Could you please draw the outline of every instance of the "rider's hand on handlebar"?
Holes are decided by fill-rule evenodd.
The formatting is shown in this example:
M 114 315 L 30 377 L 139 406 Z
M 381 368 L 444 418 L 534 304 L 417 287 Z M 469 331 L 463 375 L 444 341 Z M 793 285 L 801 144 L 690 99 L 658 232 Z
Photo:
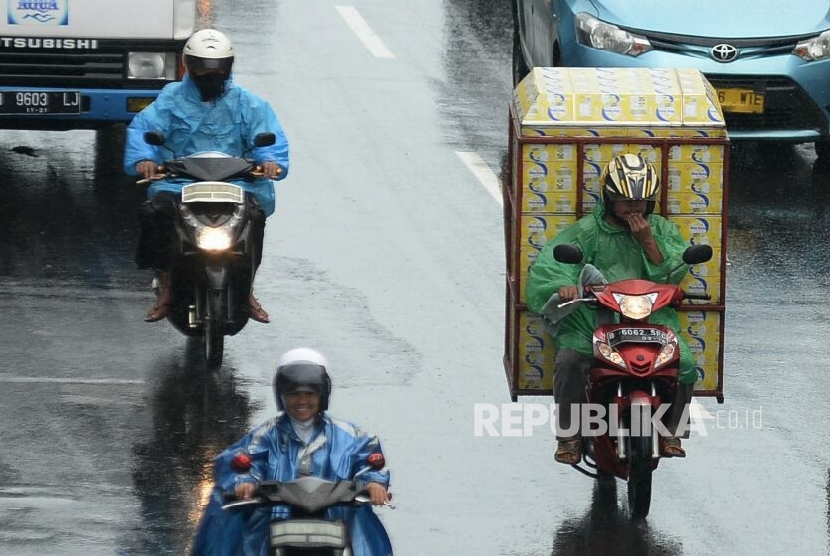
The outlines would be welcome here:
M 247 500 L 252 498 L 257 489 L 257 485 L 249 482 L 245 482 L 237 485 L 234 489 L 234 494 L 238 500 Z
M 369 494 L 372 504 L 377 505 L 382 505 L 390 500 L 391 498 L 386 489 L 381 483 L 371 482 L 366 485 L 365 491 Z
M 273 179 L 278 177 L 283 171 L 282 167 L 278 163 L 271 161 L 266 161 L 261 165 L 262 173 L 268 178 Z
M 146 179 L 150 179 L 159 175 L 158 172 L 158 165 L 152 161 L 144 160 L 136 164 L 136 170 L 139 175 Z
M 579 298 L 579 294 L 578 290 L 576 286 L 561 286 L 558 291 L 559 298 L 561 302 L 570 301 Z

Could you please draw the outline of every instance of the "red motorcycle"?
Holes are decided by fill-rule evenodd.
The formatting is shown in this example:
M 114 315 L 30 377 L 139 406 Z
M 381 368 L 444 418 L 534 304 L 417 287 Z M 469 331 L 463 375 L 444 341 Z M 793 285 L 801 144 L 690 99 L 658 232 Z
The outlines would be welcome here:
M 632 517 L 641 518 L 648 516 L 651 500 L 652 473 L 658 466 L 660 437 L 668 434 L 663 422 L 669 411 L 661 412 L 661 405 L 673 401 L 677 390 L 680 355 L 678 341 L 674 332 L 668 327 L 646 322 L 652 313 L 666 306 L 679 307 L 685 299 L 709 299 L 709 295 L 685 293 L 678 285 L 657 283 L 639 279 L 628 279 L 608 284 L 583 284 L 583 297 L 560 304 L 560 308 L 571 304 L 584 302 L 596 305 L 598 326 L 593 335 L 594 362 L 589 370 L 586 388 L 588 407 L 604 408 L 602 420 L 592 421 L 590 433 L 583 432 L 583 460 L 588 469 L 576 464 L 572 467 L 593 478 L 617 477 L 627 482 L 629 507 Z M 584 255 L 577 245 L 556 245 L 552 254 L 557 261 L 570 264 L 580 264 Z M 710 245 L 694 245 L 684 251 L 683 260 L 686 265 L 701 264 L 711 259 L 713 253 Z M 594 276 L 602 275 L 591 266 Z

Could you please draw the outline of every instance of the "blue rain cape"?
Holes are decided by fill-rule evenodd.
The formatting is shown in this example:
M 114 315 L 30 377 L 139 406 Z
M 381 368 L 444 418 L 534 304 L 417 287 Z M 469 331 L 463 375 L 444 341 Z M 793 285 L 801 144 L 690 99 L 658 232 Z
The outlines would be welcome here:
M 298 438 L 286 414 L 280 414 L 257 427 L 216 457 L 214 467 L 215 485 L 196 534 L 191 556 L 269 556 L 269 523 L 275 519 L 284 519 L 290 516 L 290 509 L 284 506 L 228 511 L 222 509 L 222 493 L 233 489 L 238 483 L 268 480 L 288 481 L 297 478 L 302 474 L 315 476 L 328 480 L 351 480 L 357 472 L 364 468 L 369 454 L 382 453 L 377 437 L 365 433 L 352 424 L 333 418 L 324 412 L 319 420 L 307 445 Z M 393 556 L 391 542 L 382 524 L 370 506 L 366 505 L 354 508 L 340 507 L 327 509 L 327 518 L 342 519 L 348 525 L 354 556 Z M 247 452 L 254 461 L 248 474 L 240 474 L 231 469 L 231 461 L 238 452 Z M 364 473 L 358 478 L 362 482 L 377 482 L 389 487 L 389 472 L 385 468 Z
M 202 102 L 197 88 L 189 76 L 185 75 L 182 81 L 166 85 L 153 103 L 136 115 L 127 128 L 123 170 L 129 175 L 137 176 L 135 166 L 139 162 L 147 160 L 161 164 L 174 155 L 185 156 L 207 151 L 218 151 L 234 156 L 243 156 L 253 145 L 254 138 L 258 133 L 273 132 L 276 136 L 275 145 L 255 148 L 247 153 L 259 164 L 268 161 L 277 162 L 283 170 L 277 180 L 287 177 L 289 164 L 287 139 L 274 111 L 267 102 L 234 82 L 231 76 L 227 82 L 225 92 L 216 102 Z M 259 179 L 252 182 L 240 181 L 233 182 L 253 194 L 267 217 L 275 211 L 275 194 L 273 182 L 269 179 Z M 146 193 L 151 198 L 161 191 L 179 193 L 186 182 L 154 181 Z M 159 131 L 164 134 L 167 145 L 172 151 L 145 143 L 144 136 L 145 131 Z

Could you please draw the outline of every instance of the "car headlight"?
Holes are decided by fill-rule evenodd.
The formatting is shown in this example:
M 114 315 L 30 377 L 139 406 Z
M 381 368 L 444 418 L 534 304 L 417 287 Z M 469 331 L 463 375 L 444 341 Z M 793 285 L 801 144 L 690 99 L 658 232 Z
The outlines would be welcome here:
M 128 52 L 128 72 L 127 77 L 131 79 L 161 79 L 174 80 L 176 77 L 176 57 L 175 53 L 154 52 Z
M 810 39 L 799 42 L 793 51 L 794 54 L 807 61 L 821 60 L 830 57 L 830 31 L 825 31 L 819 35 Z
M 615 294 L 612 295 L 620 308 L 621 313 L 625 316 L 632 319 L 639 320 L 645 318 L 651 314 L 654 303 L 658 297 L 658 293 L 637 296 L 620 294 Z
M 195 231 L 195 239 L 197 247 L 204 250 L 211 251 L 220 251 L 228 249 L 231 245 L 233 237 L 230 230 L 224 227 L 220 228 L 201 227 Z
M 633 56 L 637 56 L 653 48 L 645 37 L 631 33 L 613 25 L 601 21 L 586 13 L 580 13 L 575 15 L 577 34 L 577 39 L 580 44 L 601 50 L 605 50 Z

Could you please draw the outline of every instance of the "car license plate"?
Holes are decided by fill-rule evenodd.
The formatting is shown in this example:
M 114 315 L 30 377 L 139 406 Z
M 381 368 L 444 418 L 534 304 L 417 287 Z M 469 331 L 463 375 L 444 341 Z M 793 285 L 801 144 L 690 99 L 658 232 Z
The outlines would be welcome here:
M 717 90 L 719 101 L 724 112 L 739 113 L 764 113 L 764 94 L 750 89 L 737 89 L 727 88 Z
M 80 92 L 74 92 L 0 91 L 0 114 L 80 114 Z

